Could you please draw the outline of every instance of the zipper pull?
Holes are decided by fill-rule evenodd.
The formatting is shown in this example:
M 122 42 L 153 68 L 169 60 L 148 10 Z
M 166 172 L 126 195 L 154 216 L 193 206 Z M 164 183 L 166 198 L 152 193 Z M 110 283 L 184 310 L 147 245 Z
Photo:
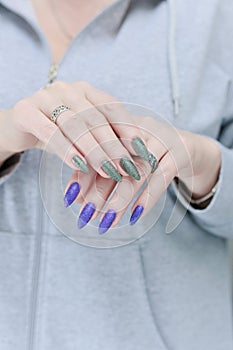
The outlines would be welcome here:
M 48 82 L 47 85 L 50 85 L 51 84 L 56 80 L 58 72 L 59 65 L 54 63 L 53 62 L 50 66 L 48 78 Z

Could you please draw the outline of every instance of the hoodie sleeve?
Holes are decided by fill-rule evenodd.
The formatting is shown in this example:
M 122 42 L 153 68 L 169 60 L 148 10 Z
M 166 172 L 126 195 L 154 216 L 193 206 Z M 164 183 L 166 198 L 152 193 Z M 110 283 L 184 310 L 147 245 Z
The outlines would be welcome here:
M 175 183 L 172 184 L 174 190 L 180 202 L 188 211 L 196 223 L 210 233 L 226 238 L 233 238 L 233 84 L 231 84 L 227 110 L 232 113 L 226 118 L 224 118 L 221 130 L 217 142 L 221 151 L 222 162 L 217 190 L 209 204 L 205 209 L 196 209 L 189 204 L 188 201 L 179 193 L 178 195 L 178 189 Z
M 22 153 L 18 153 L 11 156 L 11 157 L 4 161 L 0 168 L 0 186 L 10 178 L 14 173 L 18 167 L 21 161 L 22 157 Z
M 208 55 L 225 73 L 228 78 L 228 89 L 221 117 L 222 122 L 220 131 L 216 141 L 220 147 L 222 162 L 217 190 L 207 207 L 203 209 L 197 209 L 191 206 L 183 196 L 179 192 L 174 181 L 171 187 L 175 192 L 179 201 L 187 210 L 189 214 L 195 222 L 209 233 L 225 238 L 233 238 L 233 43 L 232 39 L 233 29 L 233 2 L 229 0 L 220 0 L 218 3 L 218 11 L 216 14 L 216 21 L 213 27 L 211 40 L 215 42 L 209 46 Z

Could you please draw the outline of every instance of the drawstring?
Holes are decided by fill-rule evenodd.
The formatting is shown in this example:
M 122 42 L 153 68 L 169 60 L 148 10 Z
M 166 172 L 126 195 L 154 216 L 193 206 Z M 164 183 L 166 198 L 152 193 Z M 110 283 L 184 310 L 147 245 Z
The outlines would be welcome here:
M 169 61 L 169 65 L 171 77 L 172 101 L 173 99 L 173 109 L 175 117 L 178 117 L 180 110 L 180 91 L 179 84 L 178 69 L 176 53 L 175 41 L 176 25 L 175 3 L 175 0 L 168 0 L 169 14 L 169 22 L 168 39 Z

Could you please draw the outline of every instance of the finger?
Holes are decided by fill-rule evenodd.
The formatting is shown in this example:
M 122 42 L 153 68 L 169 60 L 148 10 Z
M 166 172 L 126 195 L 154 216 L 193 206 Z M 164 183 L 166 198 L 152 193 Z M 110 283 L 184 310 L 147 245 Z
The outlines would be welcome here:
M 119 221 L 124 211 L 124 207 L 128 205 L 131 197 L 126 191 L 128 191 L 129 187 L 127 183 L 128 178 L 132 187 L 132 191 L 137 191 L 141 186 L 140 182 L 133 181 L 133 179 L 124 177 L 124 183 L 118 183 L 117 185 L 110 179 L 105 179 L 97 175 L 95 183 L 94 180 L 91 186 L 83 196 L 84 198 L 84 202 L 80 211 L 78 223 L 78 227 L 81 228 L 87 225 L 88 222 L 95 219 L 102 211 L 107 202 L 109 202 L 107 206 L 107 211 L 112 213 L 119 212 L 116 214 L 119 214 L 116 220 L 116 224 Z M 144 178 L 146 177 L 150 170 L 150 166 L 146 164 L 140 159 L 135 162 L 139 168 L 144 175 L 141 181 L 143 182 Z M 121 196 L 121 192 L 125 197 L 126 201 Z
M 87 190 L 83 197 L 84 199 L 83 204 L 80 210 L 78 221 L 78 228 L 82 228 L 88 224 L 88 222 L 94 220 L 101 212 L 101 211 L 113 190 L 115 186 L 117 186 L 115 182 L 111 179 L 106 179 L 102 177 L 97 174 L 95 181 L 92 181 L 92 185 Z
M 95 139 L 82 119 L 74 110 L 70 109 L 63 112 L 59 115 L 56 121 L 56 124 L 66 139 L 78 150 L 79 158 L 75 157 L 75 165 L 77 159 L 77 165 L 83 168 L 86 163 L 84 161 L 84 157 L 89 164 L 103 177 L 107 177 L 111 176 L 116 181 L 121 181 L 121 177 L 114 164 Z M 53 95 L 46 90 L 42 90 L 36 94 L 36 99 L 38 106 L 45 115 L 46 115 L 49 120 L 53 111 L 59 106 L 63 105 L 67 106 L 67 102 L 62 97 L 56 96 L 62 91 L 55 91 Z M 82 110 L 88 107 L 85 100 L 80 99 L 79 109 Z M 102 162 L 108 162 L 108 167 L 102 168 Z M 80 165 L 80 159 L 82 160 Z M 108 173 L 105 173 L 107 169 Z
M 99 90 L 92 86 L 89 86 L 86 91 L 86 96 L 89 101 L 102 113 L 111 125 L 116 134 L 120 138 L 122 143 L 127 149 L 131 154 L 139 156 L 148 161 L 148 153 L 146 147 L 145 140 L 144 140 L 140 129 L 137 125 L 137 117 L 130 114 L 121 102 L 109 95 Z
M 116 181 L 121 181 L 121 176 L 116 167 L 114 162 L 104 150 L 98 142 L 93 136 L 89 128 L 85 123 L 80 117 L 79 115 L 76 114 L 72 115 L 67 115 L 65 122 L 63 117 L 60 125 L 60 120 L 58 123 L 64 134 L 75 146 L 82 153 L 89 164 L 94 168 L 97 173 L 106 178 L 110 176 L 110 177 Z
M 77 170 L 77 166 L 74 162 L 74 159 L 79 159 L 79 163 L 82 163 L 84 168 L 88 171 L 85 161 L 80 153 L 72 144 L 69 140 L 67 140 L 57 126 L 51 121 L 40 111 L 32 104 L 30 108 L 30 105 L 27 110 L 28 112 L 24 116 L 23 120 L 23 124 L 21 124 L 21 128 L 26 132 L 30 133 L 36 137 L 39 141 L 37 146 L 40 146 L 51 152 L 55 154 L 70 167 Z
M 152 169 L 148 163 L 142 161 L 141 159 L 137 158 L 137 165 L 140 165 L 140 169 L 143 174 L 140 182 L 136 183 L 130 181 L 126 182 L 125 179 L 118 186 L 116 192 L 114 196 L 105 209 L 105 214 L 101 218 L 100 231 L 102 233 L 106 232 L 109 228 L 117 225 L 121 219 L 128 207 L 132 200 L 143 185 L 145 180 L 147 179 L 150 174 Z M 158 162 L 163 160 L 167 153 L 166 147 L 157 140 L 152 137 L 148 143 L 149 148 L 154 151 L 153 152 Z M 137 204 L 137 200 L 133 207 L 131 223 L 141 216 L 145 207 L 141 204 Z M 149 193 L 147 186 L 146 186 L 139 198 L 145 193 Z M 153 206 L 153 199 L 149 200 L 149 204 Z M 130 194 L 129 192 L 131 187 L 132 191 Z M 113 221 L 110 220 L 114 217 Z M 135 213 L 133 211 L 136 209 Z
M 160 161 L 165 155 L 168 151 L 167 146 L 161 142 L 160 143 L 160 139 L 156 139 L 154 136 L 152 139 L 151 137 L 147 143 L 148 144 L 149 156 L 149 163 L 151 167 L 151 173 L 154 173 L 156 170 Z
M 78 111 L 82 111 L 82 113 L 77 115 L 77 119 L 80 119 L 83 123 L 82 138 L 79 138 L 78 142 L 78 146 L 84 153 L 84 149 L 89 157 L 88 161 L 92 164 L 97 164 L 92 166 L 96 169 L 99 162 L 99 158 L 100 154 L 97 153 L 97 143 L 107 155 L 107 157 L 101 161 L 104 162 L 111 160 L 116 167 L 119 173 L 123 175 L 128 175 L 138 180 L 140 176 L 128 150 L 123 145 L 109 123 L 105 116 L 90 103 L 87 99 L 78 98 L 75 89 L 69 89 L 67 95 L 63 96 L 63 101 L 71 106 L 72 110 Z M 65 133 L 70 135 L 73 130 L 76 132 L 73 137 L 77 137 L 77 134 L 75 124 L 78 120 L 68 120 L 68 115 L 67 113 L 66 126 L 62 125 L 61 126 Z M 88 129 L 92 135 L 96 143 L 95 145 L 91 139 L 89 134 L 85 135 L 85 129 Z M 58 125 L 62 120 L 64 123 L 64 117 L 58 120 Z M 81 126 L 80 121 L 79 123 L 79 129 Z M 128 163 L 130 166 L 126 167 Z M 86 141 L 90 138 L 89 142 Z M 76 119 L 75 115 L 73 119 Z
M 110 125 L 104 116 L 90 104 L 91 109 L 89 114 L 86 119 L 86 123 L 89 129 L 96 140 L 101 146 L 104 151 L 108 154 L 109 158 L 113 160 L 119 172 L 123 175 L 128 175 L 138 180 L 139 177 L 138 172 L 131 156 L 127 149 L 125 148 L 118 137 L 115 133 Z M 127 159 L 134 164 L 134 173 L 128 172 L 127 168 L 123 167 L 123 159 Z M 137 176 L 133 175 L 137 172 Z
M 148 185 L 143 191 L 137 199 L 132 207 L 131 212 L 132 214 L 130 220 L 131 225 L 136 223 L 139 219 L 147 214 L 159 199 L 162 194 L 167 188 L 177 173 L 177 168 L 172 155 L 168 152 L 160 161 L 158 169 L 152 175 L 149 181 Z
M 135 158 L 135 161 L 141 172 L 143 174 L 140 181 L 135 182 L 133 179 L 124 177 L 122 182 L 118 183 L 113 196 L 108 202 L 100 219 L 99 232 L 101 234 L 107 232 L 109 228 L 117 225 L 121 219 L 128 207 L 150 173 L 151 169 L 148 163 L 145 162 L 141 159 L 137 157 L 137 161 Z
M 85 202 L 85 195 L 90 187 L 91 187 L 93 182 L 95 182 L 96 172 L 91 168 L 90 167 L 90 171 L 87 175 L 83 173 L 77 171 L 73 172 L 73 173 L 67 184 L 65 189 L 64 202 L 65 207 L 66 207 L 70 206 L 73 202 L 78 203 L 83 203 L 84 200 Z

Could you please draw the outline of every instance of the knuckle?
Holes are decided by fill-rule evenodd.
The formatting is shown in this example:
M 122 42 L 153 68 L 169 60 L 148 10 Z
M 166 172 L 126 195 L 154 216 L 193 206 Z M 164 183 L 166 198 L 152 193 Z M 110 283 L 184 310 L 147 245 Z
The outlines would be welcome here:
M 81 126 L 79 122 L 80 120 L 80 116 L 76 113 L 68 113 L 68 112 L 60 115 L 58 119 L 57 124 L 62 127 L 65 131 L 72 134 L 77 134 L 78 136 L 79 132 L 78 132 L 81 128 Z
M 112 113 L 118 109 L 119 109 L 119 102 L 113 100 L 113 101 L 106 103 L 104 103 L 101 107 L 102 110 L 104 114 Z
M 87 90 L 90 86 L 90 84 L 86 81 L 79 81 L 71 83 L 73 88 L 77 91 L 77 90 L 80 91 Z
M 102 127 L 106 127 L 106 125 L 109 125 L 106 119 L 100 113 L 96 112 L 94 108 L 92 108 L 88 110 L 88 113 L 86 117 L 86 120 L 89 126 L 95 126 Z
M 68 121 L 73 125 L 72 123 L 77 123 L 80 119 L 80 117 L 78 113 L 74 113 L 70 114 L 72 113 L 69 114 L 67 113 L 62 116 L 60 116 L 65 118 L 67 119 L 63 119 Z
M 38 90 L 32 97 L 34 99 L 45 100 L 48 96 L 49 94 L 47 90 L 45 89 L 40 89 L 42 90 Z
M 54 134 L 56 130 L 56 126 L 53 124 L 51 123 L 39 125 L 39 127 L 37 131 L 39 140 L 40 139 L 44 141 L 42 142 L 48 142 L 50 139 Z
M 17 102 L 14 106 L 12 110 L 13 112 L 13 121 L 15 125 L 19 130 L 23 131 L 27 130 L 27 126 L 26 128 L 28 118 L 32 112 L 33 108 L 33 104 L 31 98 L 26 98 Z
M 31 107 L 31 102 L 29 98 L 24 98 L 26 99 L 23 99 L 19 101 L 15 104 L 13 108 L 16 113 L 22 113 L 20 114 L 24 113 L 28 112 L 28 111 Z
M 54 88 L 56 89 L 63 90 L 65 87 L 66 89 L 67 83 L 63 81 L 58 80 L 54 82 L 49 86 L 49 89 L 54 89 Z

